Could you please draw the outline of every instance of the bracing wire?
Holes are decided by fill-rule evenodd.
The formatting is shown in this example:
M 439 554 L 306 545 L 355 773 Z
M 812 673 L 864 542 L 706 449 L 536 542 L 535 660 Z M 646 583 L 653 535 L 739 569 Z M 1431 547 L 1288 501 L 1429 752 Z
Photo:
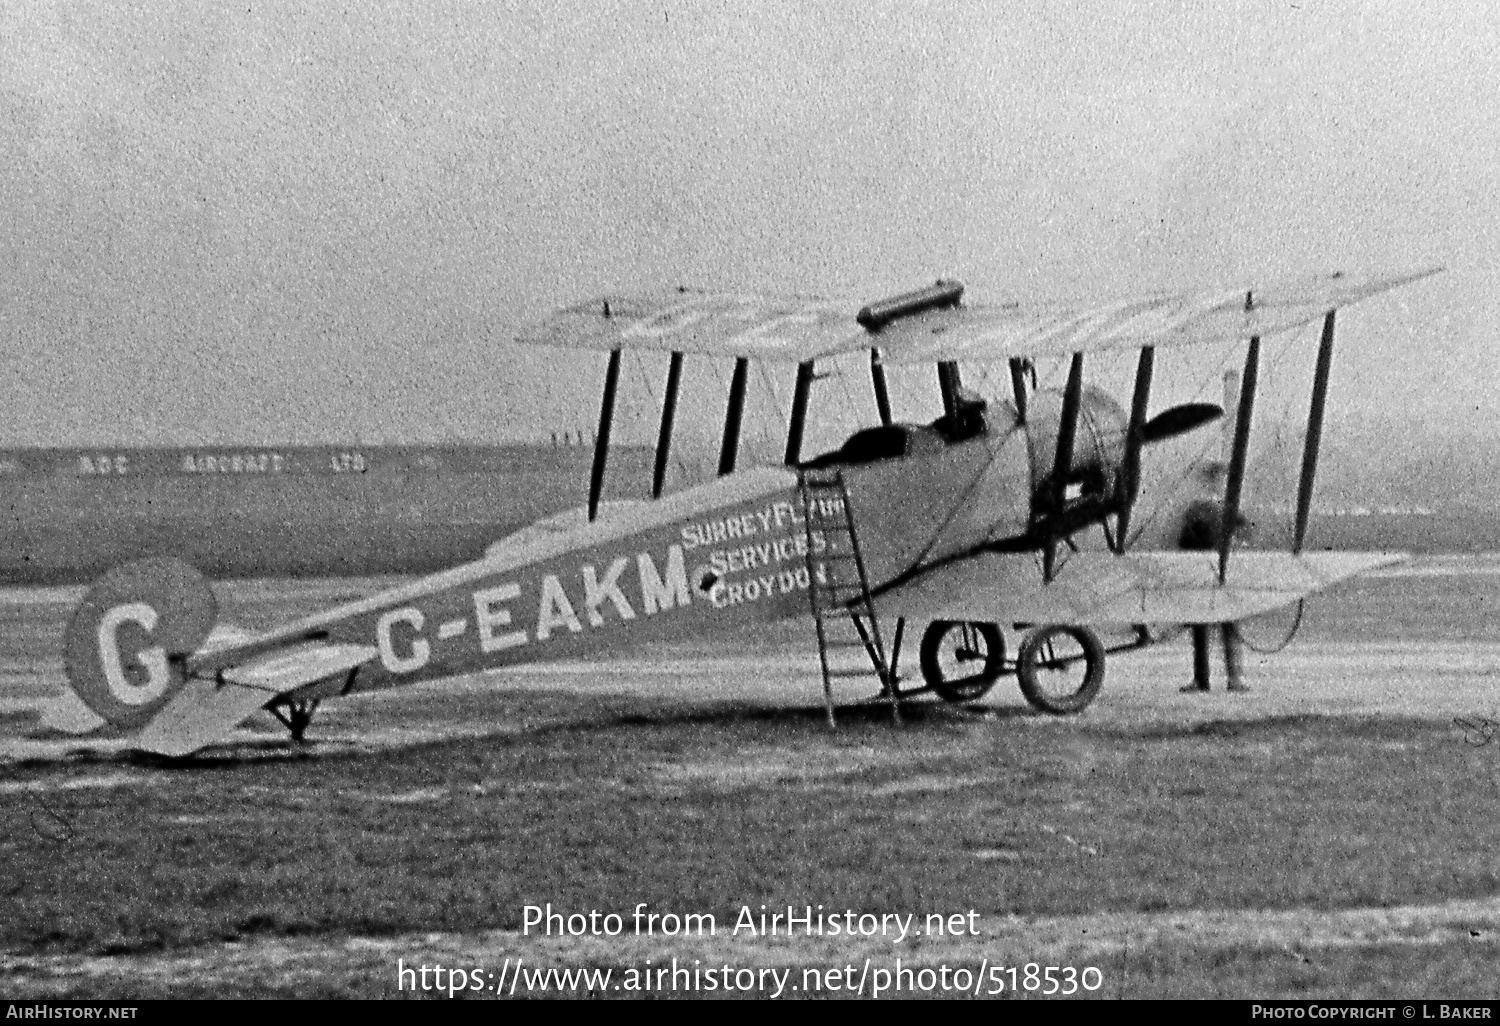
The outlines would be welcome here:
M 1246 634 L 1244 627 L 1248 620 L 1239 621 L 1238 631 L 1242 642 L 1255 653 L 1263 655 L 1275 655 L 1284 650 L 1291 642 L 1299 631 L 1303 618 L 1306 598 L 1298 600 L 1296 613 L 1292 623 L 1285 636 L 1281 641 L 1273 646 L 1263 648 L 1252 643 Z
M 708 448 L 703 454 L 702 470 L 710 479 L 717 474 L 718 457 L 723 437 L 724 416 L 723 411 L 727 398 L 733 366 L 733 360 L 714 359 L 709 361 L 714 380 L 714 414 L 710 419 Z
M 848 426 L 851 417 L 855 424 L 859 424 L 858 403 L 852 393 L 847 372 L 846 361 L 840 360 L 834 367 L 831 374 L 839 380 L 844 402 L 838 419 L 840 433 L 845 436 L 852 434 L 852 430 Z
M 760 379 L 763 387 L 777 418 L 777 422 L 784 430 L 789 421 L 790 413 L 789 405 L 784 403 L 775 386 L 774 380 L 769 372 L 768 361 L 756 361 Z M 766 451 L 775 454 L 778 440 L 770 422 L 762 418 L 761 430 Z
M 652 387 L 646 370 L 644 356 L 640 350 L 634 350 L 634 365 L 637 376 L 640 380 L 642 389 L 648 401 L 644 407 L 638 403 L 629 404 L 633 425 L 638 431 L 642 422 L 648 421 L 647 409 L 659 409 L 654 391 Z
M 686 446 L 682 437 L 681 415 L 684 408 L 682 393 L 688 382 L 687 367 L 685 363 L 682 377 L 679 383 L 678 422 L 673 429 L 668 465 L 676 469 L 679 480 L 691 481 L 695 472 L 684 454 Z M 655 416 L 659 419 L 665 400 L 665 393 L 658 399 L 651 376 L 646 367 L 644 352 L 635 349 L 636 364 L 651 409 L 656 411 Z M 657 440 L 656 426 L 660 424 L 658 419 L 654 424 L 643 413 L 641 418 L 648 423 L 648 434 L 654 457 L 654 447 Z M 670 485 L 672 475 L 668 473 L 666 484 Z
M 634 350 L 634 365 L 647 401 L 644 408 L 637 410 L 632 419 L 638 433 L 643 421 L 647 426 L 647 437 L 652 440 L 652 460 L 654 464 L 654 446 L 655 436 L 650 430 L 650 420 L 647 410 L 657 410 L 659 415 L 660 407 L 646 367 L 643 353 L 639 350 Z M 646 481 L 649 488 L 650 479 Z
M 1196 468 L 1203 462 L 1210 447 L 1215 443 L 1211 437 L 1202 442 L 1183 467 L 1168 479 L 1161 501 L 1134 525 L 1134 529 L 1126 542 L 1126 548 L 1133 547 L 1142 535 L 1173 507 L 1181 496 Z M 1197 383 L 1190 393 L 1190 401 L 1202 400 L 1212 381 L 1222 380 L 1223 373 L 1236 352 L 1231 348 L 1227 348 L 1217 362 Z M 1224 416 L 1230 416 L 1232 411 L 1225 411 Z
M 1272 644 L 1262 646 L 1254 642 L 1247 634 L 1243 627 L 1249 620 L 1241 621 L 1238 627 L 1240 639 L 1251 651 L 1263 655 L 1274 655 L 1284 650 L 1296 636 L 1302 624 L 1305 610 L 1305 598 L 1298 600 L 1295 615 L 1284 636 Z M 1288 343 L 1278 347 L 1264 369 L 1264 377 L 1268 392 L 1274 391 L 1274 385 L 1296 346 Z M 1209 440 L 1204 442 L 1168 490 L 1168 499 L 1174 499 L 1186 483 L 1193 467 L 1202 461 L 1213 441 Z M 1231 348 L 1209 374 L 1199 382 L 1193 394 L 1194 400 L 1202 396 L 1212 380 L 1220 376 L 1235 352 Z M 1173 503 L 1167 501 L 1160 504 L 1132 535 L 1131 542 L 1135 541 L 1150 522 Z M 1285 416 L 1277 418 L 1275 442 L 1279 444 L 1285 425 Z M 1225 411 L 1226 416 L 1234 416 L 1236 411 Z M 1290 398 L 1285 398 L 1282 405 L 1290 403 Z

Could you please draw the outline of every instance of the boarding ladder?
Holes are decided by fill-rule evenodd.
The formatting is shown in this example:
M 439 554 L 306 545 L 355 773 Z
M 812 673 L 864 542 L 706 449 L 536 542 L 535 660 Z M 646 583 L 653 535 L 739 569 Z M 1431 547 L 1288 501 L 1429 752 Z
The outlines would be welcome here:
M 866 568 L 859 546 L 854 520 L 841 470 L 804 469 L 799 476 L 799 488 L 805 532 L 810 607 L 816 626 L 828 725 L 835 726 L 831 682 L 843 678 L 868 678 L 873 672 L 881 688 L 881 693 L 890 700 L 894 721 L 900 722 L 899 695 L 873 605 Z M 836 662 L 831 656 L 859 649 L 866 656 L 850 667 L 847 660 Z

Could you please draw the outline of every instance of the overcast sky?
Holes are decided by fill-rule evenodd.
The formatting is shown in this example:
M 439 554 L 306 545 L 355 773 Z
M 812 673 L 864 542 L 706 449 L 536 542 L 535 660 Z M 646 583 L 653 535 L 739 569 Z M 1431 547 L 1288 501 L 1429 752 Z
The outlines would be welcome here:
M 197 4 L 9 1 L 0 8 L 0 363 L 10 389 L 0 407 L 0 444 L 346 441 L 530 435 L 589 422 L 603 362 L 506 346 L 515 325 L 585 296 L 670 282 L 873 298 L 947 275 L 967 281 L 970 299 L 1105 297 L 1145 289 L 1248 285 L 1310 270 L 1397 270 L 1441 262 L 1447 274 L 1348 311 L 1334 386 L 1337 416 L 1413 420 L 1493 434 L 1500 419 L 1496 245 L 1500 235 L 1500 14 L 1490 2 L 918 3 L 587 3 Z

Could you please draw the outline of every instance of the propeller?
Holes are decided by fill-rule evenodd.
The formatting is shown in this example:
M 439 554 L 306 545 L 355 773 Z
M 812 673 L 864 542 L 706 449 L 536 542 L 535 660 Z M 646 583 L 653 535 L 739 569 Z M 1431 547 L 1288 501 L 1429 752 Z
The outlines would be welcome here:
M 1133 508 L 1139 488 L 1141 449 L 1146 445 L 1170 439 L 1191 431 L 1223 416 L 1223 409 L 1215 404 L 1191 403 L 1173 406 L 1147 421 L 1146 414 L 1154 368 L 1154 347 L 1144 347 L 1141 352 L 1132 404 L 1121 483 L 1121 502 L 1116 534 L 1111 547 L 1118 553 L 1124 553 Z
M 1224 412 L 1219 405 L 1205 403 L 1188 403 L 1169 408 L 1146 422 L 1141 429 L 1141 440 L 1143 444 L 1152 444 L 1170 439 L 1194 430 L 1223 416 Z

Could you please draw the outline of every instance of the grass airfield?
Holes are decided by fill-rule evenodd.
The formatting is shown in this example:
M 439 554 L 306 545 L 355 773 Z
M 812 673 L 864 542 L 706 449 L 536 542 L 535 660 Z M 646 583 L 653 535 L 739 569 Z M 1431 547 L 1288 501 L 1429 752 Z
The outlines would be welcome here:
M 811 623 L 763 636 L 452 680 L 324 706 L 300 749 L 267 716 L 230 743 L 183 764 L 152 763 L 112 747 L 40 734 L 36 710 L 60 689 L 58 641 L 73 592 L 12 593 L 0 607 L 0 990 L 11 996 L 440 996 L 398 989 L 397 962 L 479 970 L 465 997 L 488 997 L 511 966 L 612 969 L 607 996 L 674 994 L 670 989 L 614 989 L 627 971 L 671 964 L 790 972 L 781 996 L 806 996 L 804 969 L 929 968 L 1059 965 L 1099 970 L 1093 996 L 1496 997 L 1500 931 L 1500 725 L 1500 630 L 1489 613 L 1500 600 L 1500 559 L 1432 557 L 1355 582 L 1311 602 L 1298 639 L 1282 654 L 1248 659 L 1249 695 L 1180 695 L 1191 660 L 1184 640 L 1111 660 L 1106 688 L 1089 712 L 1066 720 L 1033 715 L 1007 678 L 974 710 L 914 704 L 897 730 L 884 706 L 842 709 L 837 733 L 824 728 Z M 732 931 L 742 908 L 823 906 L 829 913 L 976 914 L 977 934 L 836 936 Z M 223 587 L 227 619 L 258 627 L 362 591 L 376 583 L 287 584 L 252 582 Z M 525 906 L 551 903 L 555 912 L 621 915 L 620 936 L 522 934 Z M 635 934 L 630 916 L 640 902 L 651 912 L 715 916 L 713 935 Z M 1256 645 L 1279 641 L 1291 621 L 1286 615 L 1250 627 Z M 914 996 L 961 996 L 937 987 Z

